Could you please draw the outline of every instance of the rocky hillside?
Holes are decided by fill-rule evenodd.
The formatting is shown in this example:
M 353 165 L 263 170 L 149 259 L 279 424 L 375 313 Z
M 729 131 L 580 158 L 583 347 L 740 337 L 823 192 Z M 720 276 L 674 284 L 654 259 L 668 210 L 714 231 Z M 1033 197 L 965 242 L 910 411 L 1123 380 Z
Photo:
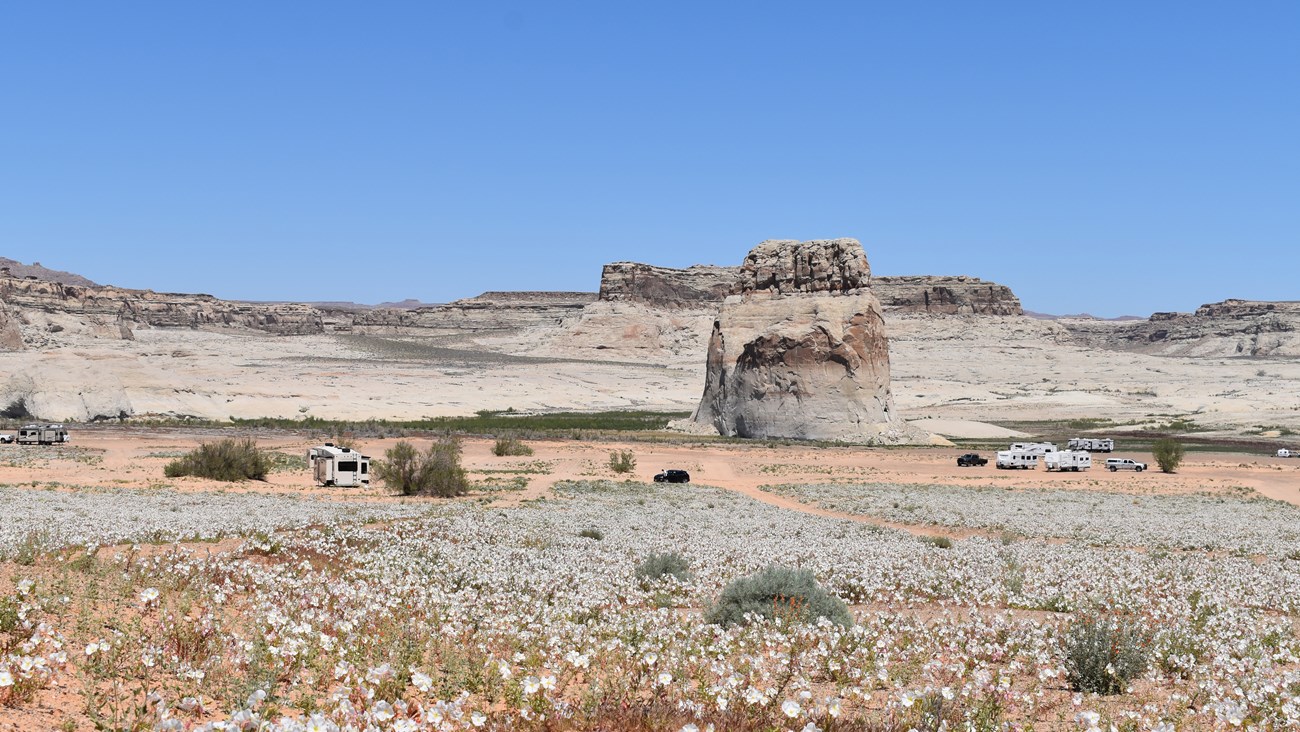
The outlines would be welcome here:
M 1072 320 L 1060 320 L 1081 344 L 1165 356 L 1279 358 L 1300 358 L 1300 302 L 1270 302 L 1230 299 L 1222 302 L 1203 305 L 1193 313 L 1157 313 L 1145 320 L 1115 322 Z

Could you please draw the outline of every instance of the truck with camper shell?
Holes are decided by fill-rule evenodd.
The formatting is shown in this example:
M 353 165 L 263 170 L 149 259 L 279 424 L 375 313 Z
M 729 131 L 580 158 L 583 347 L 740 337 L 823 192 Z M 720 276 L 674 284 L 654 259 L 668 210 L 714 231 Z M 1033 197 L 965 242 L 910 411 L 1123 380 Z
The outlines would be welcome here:
M 996 469 L 1035 469 L 1042 454 L 1035 452 L 1015 449 L 997 452 L 995 465 Z
M 1106 461 L 1106 467 L 1109 471 L 1114 472 L 1121 470 L 1132 470 L 1136 472 L 1142 472 L 1147 468 L 1147 464 L 1127 458 L 1108 458 Z
M 1068 441 L 1067 446 L 1067 450 L 1082 450 L 1092 452 L 1101 452 L 1108 453 L 1113 451 L 1115 444 L 1114 439 L 1110 438 L 1073 438 Z
M 1091 453 L 1083 450 L 1069 450 L 1045 454 L 1043 458 L 1043 464 L 1048 471 L 1068 471 L 1077 472 L 1090 469 L 1092 464 Z
M 66 427 L 61 424 L 29 424 L 22 426 L 19 430 L 16 440 L 18 444 L 52 445 L 70 442 L 70 436 Z
M 339 447 L 326 442 L 323 446 L 311 447 L 308 453 L 308 461 L 312 468 L 314 480 L 323 486 L 350 487 L 370 485 L 370 473 L 369 468 L 370 458 L 348 447 Z

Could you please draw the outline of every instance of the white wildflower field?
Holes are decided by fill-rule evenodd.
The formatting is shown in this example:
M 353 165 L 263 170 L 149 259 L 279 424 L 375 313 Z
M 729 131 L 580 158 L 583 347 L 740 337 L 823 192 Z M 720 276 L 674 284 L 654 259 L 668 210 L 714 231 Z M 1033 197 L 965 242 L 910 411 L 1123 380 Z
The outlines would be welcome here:
M 501 506 L 474 499 L 391 501 L 160 491 L 0 488 L 0 721 L 21 729 L 196 730 L 724 730 L 1275 729 L 1300 725 L 1299 559 L 1294 508 L 1266 500 L 1057 491 L 1024 492 L 931 486 L 788 486 L 775 490 L 814 503 L 902 522 L 1003 531 L 943 542 L 857 521 L 801 513 L 707 485 L 598 481 L 559 482 L 544 497 Z M 811 574 L 821 588 L 847 605 L 848 623 L 809 615 L 801 597 L 777 597 L 737 622 L 717 622 L 719 599 L 733 581 L 776 565 Z M 1070 641 L 1102 619 L 1132 631 L 1132 655 L 1081 671 Z M 644 570 L 650 558 L 672 554 L 685 571 L 657 576 Z M 1107 694 L 1082 688 L 1099 677 Z

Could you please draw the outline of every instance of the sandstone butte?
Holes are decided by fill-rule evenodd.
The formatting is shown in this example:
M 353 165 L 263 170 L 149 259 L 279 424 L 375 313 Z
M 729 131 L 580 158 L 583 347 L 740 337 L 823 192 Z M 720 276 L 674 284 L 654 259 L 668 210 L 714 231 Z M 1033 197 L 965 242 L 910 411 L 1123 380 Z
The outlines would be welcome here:
M 889 350 L 880 304 L 870 290 L 870 268 L 860 242 L 846 238 L 814 241 L 768 240 L 748 253 L 732 291 L 722 302 L 708 343 L 705 391 L 692 420 L 699 425 L 712 425 L 721 435 L 754 438 L 791 438 L 895 444 L 929 441 L 929 436 L 911 427 L 896 413 L 890 389 Z

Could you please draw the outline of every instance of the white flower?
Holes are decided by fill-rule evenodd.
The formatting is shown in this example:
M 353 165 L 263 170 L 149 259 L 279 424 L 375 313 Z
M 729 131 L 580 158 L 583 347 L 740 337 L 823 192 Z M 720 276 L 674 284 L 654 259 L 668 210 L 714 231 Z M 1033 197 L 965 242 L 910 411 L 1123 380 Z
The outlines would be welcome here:
M 377 720 L 381 722 L 387 721 L 391 719 L 395 716 L 395 712 L 391 704 L 385 701 L 379 701 L 372 707 L 372 716 Z
M 512 676 L 512 672 L 510 668 L 509 663 L 503 660 L 498 663 L 498 670 L 499 674 L 503 680 L 509 680 Z
M 688 723 L 681 728 L 680 732 L 699 732 L 698 726 L 693 723 Z
M 419 671 L 412 672 L 411 680 L 412 684 L 421 692 L 427 692 L 431 689 L 432 683 L 431 677 Z
M 474 711 L 471 715 L 471 724 L 476 727 L 483 727 L 487 719 L 486 715 L 479 711 Z
M 789 718 L 796 718 L 801 712 L 801 707 L 799 703 L 791 699 L 787 699 L 782 703 L 781 708 L 782 713 Z
M 552 674 L 546 674 L 541 677 L 540 681 L 541 687 L 549 691 L 555 689 L 557 681 L 555 676 Z
M 405 718 L 394 722 L 393 727 L 393 732 L 417 732 L 418 728 L 418 724 L 413 720 Z
M 659 685 L 667 685 L 672 682 L 673 678 L 670 672 L 665 671 L 659 673 L 657 677 L 657 681 Z
M 15 682 L 14 678 L 10 670 L 6 668 L 0 668 L 0 688 L 12 686 Z
M 808 722 L 805 726 L 800 732 L 821 732 L 821 728 L 812 722 Z
M 90 642 L 85 648 L 85 655 L 89 657 L 94 655 L 101 650 L 100 645 L 96 642 Z
M 827 704 L 827 714 L 833 718 L 838 718 L 842 712 L 842 705 L 839 699 L 830 699 Z
M 536 693 L 540 688 L 540 681 L 537 677 L 530 675 L 524 679 L 523 686 L 525 693 L 530 694 Z
M 151 587 L 144 590 L 140 593 L 140 599 L 141 603 L 147 606 L 152 604 L 158 600 L 160 596 L 159 591 L 155 588 Z
M 318 713 L 312 715 L 308 720 L 305 728 L 305 732 L 337 732 L 338 728 L 334 723 L 328 720 L 322 714 Z

